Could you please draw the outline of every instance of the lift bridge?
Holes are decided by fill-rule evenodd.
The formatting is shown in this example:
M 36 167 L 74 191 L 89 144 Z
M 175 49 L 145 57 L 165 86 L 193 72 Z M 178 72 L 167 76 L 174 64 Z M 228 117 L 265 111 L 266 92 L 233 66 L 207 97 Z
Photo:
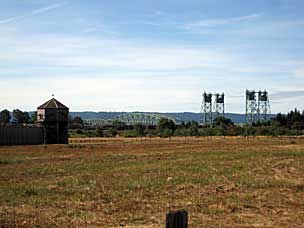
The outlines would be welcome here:
M 113 119 L 99 119 L 85 120 L 85 124 L 92 126 L 108 126 L 112 125 L 114 121 L 119 121 L 124 123 L 127 125 L 132 125 L 141 124 L 147 126 L 156 126 L 158 123 L 160 119 L 167 119 L 172 120 L 175 124 L 179 124 L 183 121 L 175 117 L 168 115 L 162 114 L 142 113 L 136 112 L 132 112 L 130 113 L 126 113 L 119 115 Z

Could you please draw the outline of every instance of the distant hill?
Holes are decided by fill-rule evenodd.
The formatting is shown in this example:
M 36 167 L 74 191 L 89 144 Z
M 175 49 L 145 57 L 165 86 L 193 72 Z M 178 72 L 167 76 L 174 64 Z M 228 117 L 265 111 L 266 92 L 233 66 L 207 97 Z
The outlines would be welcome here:
M 113 119 L 118 116 L 127 112 L 72 112 L 70 113 L 73 117 L 77 116 L 81 116 L 80 117 L 85 120 L 96 119 Z M 201 121 L 202 115 L 199 113 L 188 112 L 176 113 L 160 113 L 154 112 L 152 113 L 150 111 L 149 114 L 158 114 L 168 115 L 179 119 L 186 122 L 191 121 L 197 121 L 197 122 Z M 245 115 L 243 114 L 227 113 L 226 112 L 225 117 L 230 119 L 235 123 L 239 124 L 245 122 Z M 275 117 L 275 115 L 269 115 L 269 118 Z M 149 113 L 148 112 L 144 112 L 147 113 Z

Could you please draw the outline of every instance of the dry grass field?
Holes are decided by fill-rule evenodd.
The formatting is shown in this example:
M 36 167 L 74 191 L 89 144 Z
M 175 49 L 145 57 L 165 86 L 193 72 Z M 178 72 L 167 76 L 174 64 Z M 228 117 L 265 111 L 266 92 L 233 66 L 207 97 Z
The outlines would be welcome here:
M 70 145 L 0 147 L 0 227 L 114 227 L 153 228 L 164 227 L 166 212 L 171 209 L 187 209 L 189 214 L 191 228 L 238 227 L 293 228 L 304 227 L 304 139 L 298 138 L 235 138 L 211 137 L 192 139 L 179 138 L 165 139 L 73 139 Z

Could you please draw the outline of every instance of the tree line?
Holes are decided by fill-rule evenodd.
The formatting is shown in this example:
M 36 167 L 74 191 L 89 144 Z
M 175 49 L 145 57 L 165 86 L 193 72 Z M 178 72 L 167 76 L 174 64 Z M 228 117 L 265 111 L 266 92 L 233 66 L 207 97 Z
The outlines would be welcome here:
M 82 118 L 78 116 L 69 118 L 69 126 L 71 135 L 79 137 L 110 137 L 119 135 L 125 137 L 152 137 L 157 136 L 161 137 L 184 136 L 256 136 L 263 135 L 268 136 L 291 135 L 304 135 L 304 111 L 300 112 L 297 108 L 285 114 L 280 113 L 270 120 L 265 122 L 259 122 L 249 125 L 237 125 L 230 119 L 223 117 L 219 117 L 214 120 L 212 125 L 206 126 L 202 126 L 197 122 L 193 121 L 189 122 L 182 122 L 181 124 L 177 125 L 171 120 L 165 118 L 160 120 L 157 126 L 146 126 L 139 124 L 133 126 L 129 126 L 120 121 L 114 121 L 111 126 L 109 126 L 102 128 L 89 128 L 85 127 Z M 17 124 L 31 124 L 37 122 L 37 113 L 35 112 L 30 115 L 28 112 L 24 112 L 16 108 L 11 114 L 7 109 L 0 112 L 0 124 L 3 125 L 10 123 Z
M 300 135 L 304 135 L 304 112 L 301 113 L 299 110 L 295 109 L 285 114 L 280 113 L 270 120 L 265 122 L 258 122 L 253 124 L 243 125 L 236 124 L 230 119 L 223 117 L 219 117 L 214 120 L 212 125 L 206 126 L 202 126 L 197 122 L 193 121 L 189 122 L 183 122 L 177 126 L 172 120 L 166 119 L 161 119 L 156 127 L 137 124 L 133 126 L 128 126 L 122 122 L 118 121 L 114 121 L 112 125 L 104 128 L 88 129 L 78 129 L 77 137 L 82 135 L 90 137 L 110 137 L 119 135 L 125 137 L 152 137 L 193 136 L 261 136 Z
M 37 112 L 34 112 L 31 116 L 28 112 L 24 112 L 18 109 L 13 110 L 12 115 L 12 117 L 9 111 L 5 109 L 6 110 L 2 110 L 0 114 L 0 124 L 4 125 L 7 124 L 11 123 L 14 124 L 32 124 L 36 122 L 37 118 Z
M 10 111 L 6 109 L 5 109 L 0 112 L 0 123 L 1 125 L 12 124 L 33 124 L 37 123 L 37 112 L 33 112 L 31 115 L 29 112 L 18 110 L 20 109 L 14 109 L 12 113 L 10 113 Z M 72 127 L 79 127 L 81 128 L 83 124 L 83 121 L 81 117 L 77 116 L 75 117 L 69 116 L 69 125 Z

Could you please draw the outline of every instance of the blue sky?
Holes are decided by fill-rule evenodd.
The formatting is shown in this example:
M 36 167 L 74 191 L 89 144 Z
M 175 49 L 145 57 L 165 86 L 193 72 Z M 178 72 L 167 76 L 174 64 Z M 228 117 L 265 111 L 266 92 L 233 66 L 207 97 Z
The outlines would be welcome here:
M 285 112 L 296 107 L 304 110 L 304 16 L 303 12 L 304 0 L 257 0 L 253 1 L 237 0 L 131 0 L 89 0 L 61 0 L 0 0 L 0 108 L 33 110 L 53 94 L 74 111 L 176 111 L 200 111 L 201 95 L 203 91 L 226 92 L 226 111 L 244 113 L 244 89 L 267 89 L 270 93 L 272 112 Z

